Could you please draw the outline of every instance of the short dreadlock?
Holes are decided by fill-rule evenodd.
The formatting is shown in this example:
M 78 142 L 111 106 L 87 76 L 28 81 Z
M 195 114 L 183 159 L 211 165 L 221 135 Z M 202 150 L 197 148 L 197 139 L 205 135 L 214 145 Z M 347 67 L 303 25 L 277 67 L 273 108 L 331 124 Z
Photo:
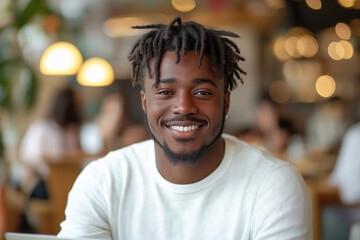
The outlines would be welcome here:
M 162 57 L 166 51 L 175 51 L 177 63 L 180 61 L 180 50 L 183 57 L 189 51 L 200 52 L 199 57 L 198 67 L 201 66 L 204 54 L 209 54 L 211 61 L 213 72 L 219 71 L 219 79 L 225 76 L 225 91 L 232 90 L 237 86 L 236 78 L 243 82 L 240 74 L 246 74 L 238 65 L 238 61 L 246 60 L 240 56 L 240 50 L 234 42 L 222 36 L 239 38 L 239 36 L 232 32 L 215 30 L 206 28 L 200 24 L 192 21 L 182 23 L 181 17 L 177 17 L 168 25 L 160 24 L 156 24 L 141 26 L 133 26 L 134 29 L 155 29 L 148 32 L 141 37 L 135 44 L 129 55 L 128 59 L 132 63 L 133 79 L 133 85 L 143 85 L 144 66 L 148 70 L 149 76 L 152 77 L 150 62 L 152 58 L 156 57 L 154 70 L 155 78 L 155 86 L 158 86 L 160 79 L 160 74 L 159 70 Z

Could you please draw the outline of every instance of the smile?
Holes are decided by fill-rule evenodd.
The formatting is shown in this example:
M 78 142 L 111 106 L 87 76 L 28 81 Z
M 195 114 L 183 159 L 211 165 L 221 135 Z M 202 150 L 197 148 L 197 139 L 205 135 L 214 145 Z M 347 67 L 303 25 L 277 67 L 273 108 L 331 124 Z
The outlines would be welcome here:
M 200 126 L 196 125 L 191 125 L 193 126 L 170 126 L 173 130 L 177 131 L 184 132 L 192 131 L 198 128 Z

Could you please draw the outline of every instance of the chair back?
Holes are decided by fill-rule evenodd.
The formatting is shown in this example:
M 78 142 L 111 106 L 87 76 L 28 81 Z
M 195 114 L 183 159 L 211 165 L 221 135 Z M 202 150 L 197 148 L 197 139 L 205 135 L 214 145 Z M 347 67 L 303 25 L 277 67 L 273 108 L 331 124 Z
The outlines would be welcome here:
M 57 163 L 49 163 L 49 175 L 47 179 L 47 187 L 51 204 L 52 208 L 53 206 L 55 226 L 58 226 L 58 230 L 60 231 L 60 224 L 65 218 L 65 210 L 67 202 L 68 194 L 72 187 L 77 177 L 81 171 L 83 166 L 79 161 L 71 161 L 71 159 L 65 159 L 67 160 Z

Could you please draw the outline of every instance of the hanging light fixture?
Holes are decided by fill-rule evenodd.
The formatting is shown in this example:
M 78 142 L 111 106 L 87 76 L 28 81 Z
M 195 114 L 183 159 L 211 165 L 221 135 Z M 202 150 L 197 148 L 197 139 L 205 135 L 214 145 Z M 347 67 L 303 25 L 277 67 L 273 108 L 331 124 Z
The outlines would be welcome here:
M 83 61 L 82 56 L 80 52 L 73 44 L 66 42 L 58 42 L 53 44 L 47 48 L 42 56 L 40 63 L 40 70 L 43 74 L 48 75 L 72 75 L 76 74 L 80 67 Z
M 114 72 L 112 67 L 109 62 L 108 63 L 105 59 L 99 58 L 91 58 L 87 60 L 86 60 L 82 66 L 81 67 L 77 76 L 77 80 L 79 84 L 86 86 L 107 86 L 111 84 L 114 80 Z

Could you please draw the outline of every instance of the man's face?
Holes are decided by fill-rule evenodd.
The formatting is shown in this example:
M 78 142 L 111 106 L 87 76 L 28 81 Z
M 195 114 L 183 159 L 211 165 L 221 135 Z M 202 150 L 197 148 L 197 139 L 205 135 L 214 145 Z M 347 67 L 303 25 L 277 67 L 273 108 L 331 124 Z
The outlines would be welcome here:
M 199 55 L 194 52 L 189 52 L 181 58 L 180 62 L 176 64 L 175 52 L 169 51 L 163 55 L 160 67 L 160 84 L 155 88 L 155 78 L 150 78 L 146 72 L 144 78 L 144 91 L 141 92 L 142 106 L 145 112 L 147 124 L 150 132 L 155 141 L 162 149 L 170 161 L 177 163 L 180 161 L 189 162 L 195 162 L 205 155 L 214 143 L 220 138 L 224 121 L 224 114 L 228 113 L 230 92 L 224 92 L 224 79 L 219 80 L 217 73 L 212 72 L 210 58 L 206 55 L 204 56 L 201 67 L 198 69 L 198 63 Z M 154 66 L 154 61 L 151 61 L 152 67 Z

